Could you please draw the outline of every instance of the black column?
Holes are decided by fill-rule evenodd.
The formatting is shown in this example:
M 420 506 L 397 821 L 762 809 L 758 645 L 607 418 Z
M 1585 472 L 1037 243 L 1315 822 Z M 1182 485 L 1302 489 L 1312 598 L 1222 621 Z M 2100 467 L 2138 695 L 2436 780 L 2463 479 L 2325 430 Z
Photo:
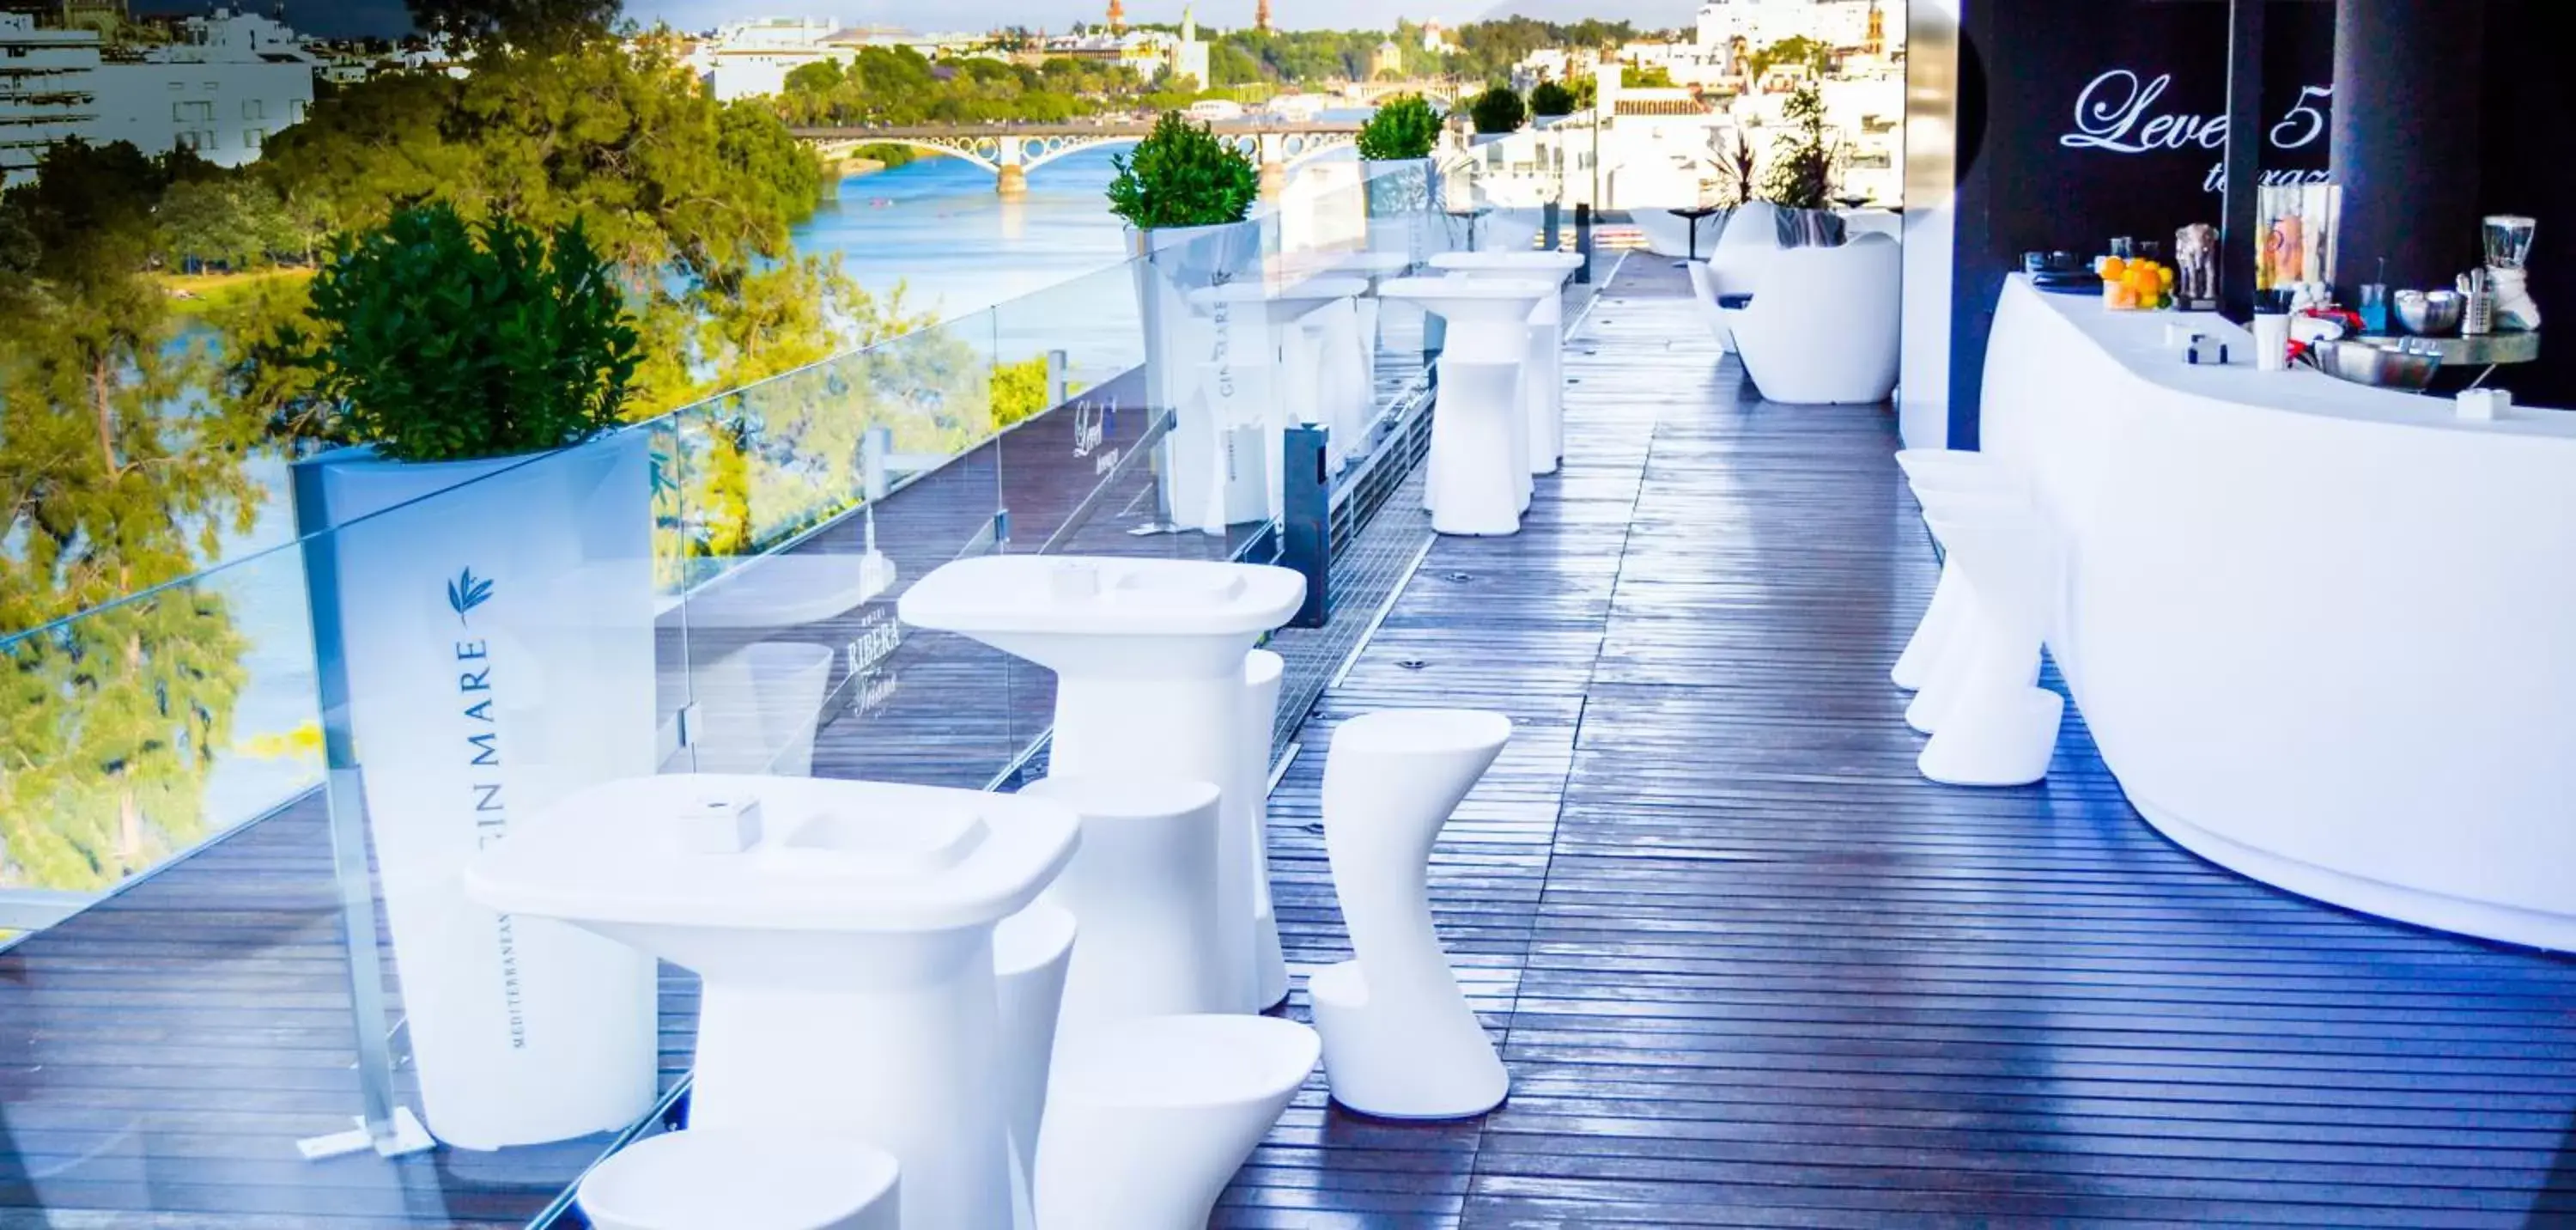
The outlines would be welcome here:
M 2333 178 L 2343 189 L 2339 279 L 2347 289 L 2372 279 L 2382 256 L 2391 288 L 2443 288 L 2482 259 L 2479 234 L 2485 0 L 2339 0 L 2336 25 L 2331 160 Z
M 2258 191 L 2265 132 L 2261 118 L 2266 52 L 2266 0 L 2230 0 L 2227 88 L 2228 139 L 2225 147 L 2219 285 L 2222 314 L 2240 322 L 2250 322 L 2257 259 Z

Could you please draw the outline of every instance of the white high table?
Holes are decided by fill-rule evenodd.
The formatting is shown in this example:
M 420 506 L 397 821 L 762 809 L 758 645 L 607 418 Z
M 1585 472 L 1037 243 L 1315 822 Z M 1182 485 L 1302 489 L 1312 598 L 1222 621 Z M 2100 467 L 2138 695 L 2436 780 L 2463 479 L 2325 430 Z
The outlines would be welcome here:
M 2519 408 L 2494 423 L 2459 420 L 2451 401 L 2344 383 L 2311 371 L 2256 372 L 2248 335 L 2214 316 L 2105 312 L 2098 297 L 2042 294 L 2017 276 L 2003 290 L 1985 369 L 1983 447 L 2021 466 L 2064 539 L 2066 581 L 2050 644 L 2106 760 L 2139 812 L 2158 830 L 2200 856 L 2272 885 L 2360 911 L 2484 938 L 2576 950 L 2576 584 L 2576 415 Z M 2235 364 L 2194 367 L 2160 344 L 2165 323 L 2178 319 L 2228 342 Z
M 569 795 L 478 855 L 463 874 L 467 893 L 500 913 L 558 919 L 698 972 L 703 985 L 689 1127 L 863 1139 L 894 1154 L 900 1166 L 904 1225 L 1002 1227 L 1011 1224 L 1012 1192 L 994 942 L 995 924 L 1029 905 L 1070 859 L 1080 837 L 1078 816 L 1044 798 L 929 787 L 767 776 L 659 775 L 611 782 Z M 685 814 L 700 799 L 757 800 L 760 831 L 730 848 L 691 839 Z M 635 1003 L 596 1002 L 598 1013 L 654 1013 L 650 982 Z
M 1584 263 L 1580 255 L 1558 252 L 1500 250 L 1444 253 L 1432 257 L 1432 267 L 1456 276 L 1472 278 L 1552 278 L 1561 292 L 1540 301 L 1529 319 L 1528 341 L 1529 355 L 1525 368 L 1524 395 L 1530 418 L 1530 469 L 1533 474 L 1554 473 L 1561 461 L 1564 445 L 1561 363 L 1564 279 Z
M 1520 389 L 1527 379 L 1530 319 L 1542 301 L 1555 300 L 1561 287 L 1545 278 L 1402 278 L 1382 285 L 1382 297 L 1413 302 L 1449 323 L 1442 353 L 1426 489 L 1436 531 L 1499 536 L 1518 532 L 1518 511 L 1527 507 L 1531 492 L 1529 419 Z M 1490 405 L 1476 369 L 1508 368 L 1520 374 Z M 1494 483 L 1509 484 L 1511 497 L 1484 498 Z
M 1058 677 L 1048 771 L 1060 776 L 1175 778 L 1227 786 L 1239 773 L 1240 739 L 1270 739 L 1270 729 L 1244 730 L 1246 658 L 1259 637 L 1290 619 L 1305 598 L 1302 574 L 1273 566 L 1144 559 L 1024 555 L 984 557 L 950 562 L 917 582 L 898 602 L 904 623 L 958 633 L 1052 670 Z M 1253 803 L 1228 790 L 1219 845 L 1222 942 L 1229 955 L 1229 1001 L 1259 1012 L 1256 902 L 1262 834 L 1253 831 Z

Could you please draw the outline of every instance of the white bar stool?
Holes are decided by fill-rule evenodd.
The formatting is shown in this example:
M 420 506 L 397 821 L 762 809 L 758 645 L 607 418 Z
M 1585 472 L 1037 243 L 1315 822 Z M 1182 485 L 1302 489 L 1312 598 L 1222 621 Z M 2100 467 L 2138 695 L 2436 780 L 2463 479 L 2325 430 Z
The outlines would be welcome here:
M 1509 1077 L 1456 980 L 1435 932 L 1427 894 L 1427 862 L 1441 827 L 1498 755 L 1510 735 L 1511 721 L 1499 713 L 1461 710 L 1388 710 L 1352 718 L 1334 731 L 1322 786 L 1326 842 L 1334 884 L 1356 956 L 1311 975 L 1308 985 L 1333 1099 L 1354 1111 L 1395 1119 L 1449 1119 L 1479 1115 L 1503 1101 Z
M 2026 501 L 1937 495 L 1926 508 L 1926 518 L 1967 585 L 1975 622 L 1964 649 L 1949 656 L 1959 663 L 1935 719 L 1935 731 L 1917 761 L 1923 776 L 1948 785 L 2014 786 L 2043 779 L 2062 723 L 2065 697 L 2035 685 L 2056 572 L 2053 544 L 2035 506 Z
M 1321 1047 L 1314 1030 L 1294 1022 L 1259 1015 L 1158 1016 L 1070 1041 L 1057 1066 L 1039 1152 L 1036 1185 L 1037 1224 L 1041 1230 L 1204 1230 L 1219 1196 L 1313 1070 Z
M 1267 805 L 1271 761 L 1285 662 L 1276 652 L 1256 648 L 1247 655 L 1245 666 L 1244 711 L 1240 718 L 1238 772 L 1226 791 L 1226 805 L 1244 834 L 1253 871 L 1254 929 L 1252 959 L 1256 986 L 1255 1004 L 1264 1012 L 1284 1002 L 1289 994 L 1288 976 L 1278 929 L 1267 855 Z
M 1908 449 L 1897 452 L 1896 459 L 1920 502 L 1925 491 L 1988 492 L 2000 497 L 2021 495 L 2024 489 L 2016 472 L 1987 453 L 1944 449 Z M 1956 570 L 1945 560 L 1933 598 L 1890 673 L 1892 682 L 1902 690 L 1919 691 L 1964 625 L 1965 586 L 1958 582 Z
M 1040 899 L 1068 910 L 1078 921 L 1082 938 L 1072 953 L 1056 1032 L 1065 1039 L 1099 1025 L 1148 1016 L 1221 1012 L 1236 1008 L 1228 993 L 1232 974 L 1221 944 L 1223 908 L 1219 899 L 1220 788 L 1207 782 L 1134 776 L 1077 777 L 1067 775 L 1034 781 L 1019 793 L 1060 803 L 1080 815 L 1081 843 L 1071 862 Z
M 1070 958 L 1076 947 L 1078 920 L 1068 911 L 1043 899 L 996 924 L 994 935 L 997 1004 L 1002 1063 L 1002 1093 L 1015 1166 L 1015 1223 L 1026 1213 L 1018 1206 L 1031 1177 Z
M 575 1202 L 594 1230 L 899 1230 L 898 1164 L 892 1154 L 861 1141 L 789 1132 L 690 1130 L 650 1137 L 632 1144 L 596 1164 L 578 1183 Z

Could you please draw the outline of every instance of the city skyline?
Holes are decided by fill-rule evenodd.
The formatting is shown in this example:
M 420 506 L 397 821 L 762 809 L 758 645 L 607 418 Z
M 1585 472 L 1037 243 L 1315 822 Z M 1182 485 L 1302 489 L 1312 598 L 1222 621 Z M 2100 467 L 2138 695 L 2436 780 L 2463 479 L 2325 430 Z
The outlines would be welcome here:
M 660 22 L 685 31 L 707 30 L 730 21 L 772 16 L 825 16 L 855 24 L 878 24 L 925 30 L 978 29 L 1014 25 L 1057 30 L 1100 20 L 1106 4 L 1067 6 L 1035 0 L 627 0 L 627 15 L 644 24 Z M 1634 21 L 1642 28 L 1686 28 L 1696 10 L 1696 0 L 1509 0 L 1500 4 L 1469 0 L 1418 0 L 1389 9 L 1370 0 L 1281 0 L 1273 6 L 1274 24 L 1285 29 L 1372 29 L 1388 27 L 1396 16 L 1451 25 L 1515 15 L 1561 21 L 1591 18 Z M 286 21 L 301 32 L 324 38 L 400 36 L 411 28 L 403 0 L 285 0 Z M 1251 26 L 1257 0 L 1210 0 L 1194 5 L 1198 20 L 1221 29 Z M 1128 21 L 1154 23 L 1178 22 L 1186 0 L 1135 0 L 1127 6 Z M 138 13 L 192 14 L 205 12 L 210 0 L 136 0 Z M 254 2 L 236 6 L 265 10 L 267 4 Z

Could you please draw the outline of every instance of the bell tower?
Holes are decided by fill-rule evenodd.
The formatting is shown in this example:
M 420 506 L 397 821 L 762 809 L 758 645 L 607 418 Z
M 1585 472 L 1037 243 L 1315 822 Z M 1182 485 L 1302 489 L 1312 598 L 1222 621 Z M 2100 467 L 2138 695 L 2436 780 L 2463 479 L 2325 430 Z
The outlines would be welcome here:
M 1255 22 L 1257 30 L 1267 33 L 1272 29 L 1270 0 L 1258 0 L 1256 9 Z
M 1110 31 L 1114 34 L 1124 32 L 1124 10 L 1122 0 L 1109 0 L 1106 17 Z

